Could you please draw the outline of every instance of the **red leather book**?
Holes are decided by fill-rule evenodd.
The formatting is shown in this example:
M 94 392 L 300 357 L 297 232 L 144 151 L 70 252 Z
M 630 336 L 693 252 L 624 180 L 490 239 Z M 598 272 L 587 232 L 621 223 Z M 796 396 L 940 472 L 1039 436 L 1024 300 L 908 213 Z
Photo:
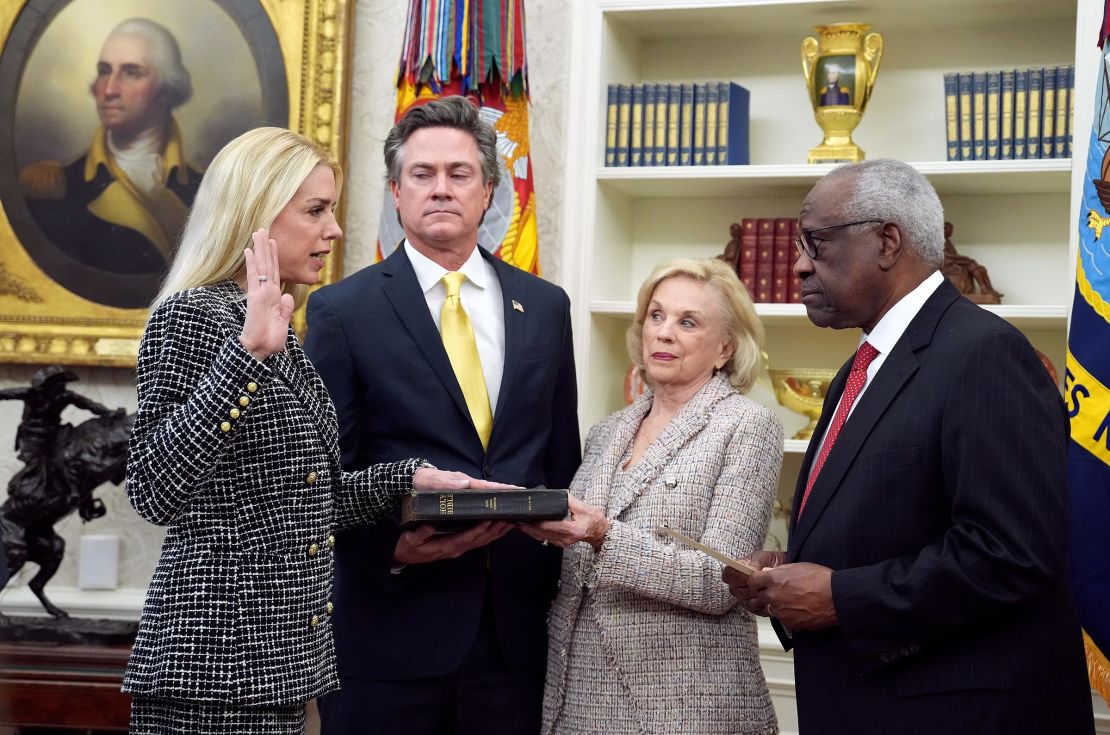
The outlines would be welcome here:
M 798 221 L 795 218 L 790 221 L 791 262 L 790 271 L 790 279 L 788 291 L 788 303 L 801 303 L 801 279 L 794 272 L 794 265 L 800 256 L 800 252 L 793 244 L 796 239 L 800 234 Z
M 740 254 L 739 263 L 739 277 L 754 302 L 756 294 L 756 267 L 757 245 L 757 220 L 744 217 L 741 222 Z
M 774 219 L 757 219 L 757 232 L 755 270 L 756 285 L 754 301 L 758 303 L 768 303 L 772 301 L 772 285 L 774 242 Z
M 787 303 L 788 297 L 791 263 L 791 257 L 790 222 L 789 218 L 775 218 L 774 223 L 772 270 L 772 303 Z

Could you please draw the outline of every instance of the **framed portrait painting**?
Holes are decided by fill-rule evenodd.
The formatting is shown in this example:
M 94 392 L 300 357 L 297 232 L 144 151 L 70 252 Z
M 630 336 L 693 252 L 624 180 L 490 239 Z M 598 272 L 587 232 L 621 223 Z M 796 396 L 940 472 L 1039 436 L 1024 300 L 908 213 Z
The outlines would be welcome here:
M 208 163 L 224 144 L 248 129 L 264 125 L 287 127 L 314 139 L 340 161 L 345 160 L 345 109 L 352 0 L 18 0 L 0 5 L 0 89 L 11 102 L 0 109 L 0 362 L 133 366 L 148 307 L 173 260 L 178 237 Z M 338 278 L 342 257 L 332 257 L 322 275 L 324 284 Z

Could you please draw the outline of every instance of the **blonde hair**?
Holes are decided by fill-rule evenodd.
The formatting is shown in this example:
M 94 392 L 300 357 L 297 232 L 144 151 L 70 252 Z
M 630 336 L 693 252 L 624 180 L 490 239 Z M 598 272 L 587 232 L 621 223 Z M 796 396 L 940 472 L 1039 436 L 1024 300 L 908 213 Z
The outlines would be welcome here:
M 760 356 L 764 339 L 764 330 L 749 295 L 732 268 L 719 259 L 694 259 L 684 258 L 667 261 L 657 266 L 641 286 L 638 295 L 634 322 L 626 332 L 626 342 L 630 359 L 639 370 L 641 377 L 646 379 L 642 348 L 642 331 L 651 299 L 659 284 L 669 278 L 684 276 L 710 287 L 719 296 L 724 324 L 720 325 L 733 346 L 733 354 L 720 370 L 727 374 L 731 384 L 742 393 L 747 393 L 755 382 L 761 362 Z
M 335 176 L 337 193 L 342 185 L 342 169 L 324 150 L 303 136 L 283 128 L 261 127 L 242 134 L 222 148 L 205 172 L 183 231 L 178 250 L 160 291 L 152 303 L 152 309 L 173 293 L 232 279 L 244 268 L 244 249 L 251 245 L 251 233 L 261 228 L 268 228 L 317 165 L 329 166 Z M 292 294 L 299 307 L 309 295 L 307 285 L 282 283 L 283 292 Z

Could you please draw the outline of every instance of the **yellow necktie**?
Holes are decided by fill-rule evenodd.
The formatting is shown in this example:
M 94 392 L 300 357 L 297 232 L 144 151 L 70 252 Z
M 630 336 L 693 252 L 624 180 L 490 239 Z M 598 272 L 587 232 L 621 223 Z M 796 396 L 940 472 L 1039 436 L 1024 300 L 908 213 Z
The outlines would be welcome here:
M 467 314 L 461 305 L 460 288 L 465 276 L 462 272 L 449 272 L 441 278 L 447 294 L 441 312 L 441 337 L 453 369 L 462 390 L 467 406 L 483 447 L 487 448 L 492 426 L 492 414 L 486 385 L 472 326 Z

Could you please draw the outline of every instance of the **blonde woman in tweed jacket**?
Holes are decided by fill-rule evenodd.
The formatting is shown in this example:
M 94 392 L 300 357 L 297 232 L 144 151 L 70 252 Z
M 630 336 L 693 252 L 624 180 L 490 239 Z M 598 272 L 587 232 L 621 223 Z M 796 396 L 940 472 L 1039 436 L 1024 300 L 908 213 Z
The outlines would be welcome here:
M 334 216 L 340 171 L 321 149 L 299 135 L 277 128 L 259 128 L 238 137 L 217 155 L 203 180 L 176 259 L 144 333 L 137 365 L 139 408 L 129 450 L 126 492 L 136 511 L 148 521 L 168 527 L 161 555 L 151 582 L 123 688 L 133 694 L 131 733 L 303 733 L 306 700 L 338 687 L 329 617 L 334 531 L 380 519 L 411 488 L 442 489 L 469 487 L 470 477 L 438 471 L 414 459 L 347 473 L 340 469 L 335 408 L 290 327 L 290 315 L 306 284 L 317 282 L 324 258 L 341 233 Z
M 565 547 L 560 590 L 551 611 L 543 734 L 572 735 L 596 733 L 720 735 L 776 733 L 777 723 L 759 661 L 755 619 L 737 603 L 721 579 L 721 564 L 703 554 L 662 540 L 655 531 L 662 522 L 737 559 L 763 547 L 782 459 L 782 426 L 771 411 L 742 395 L 754 382 L 763 334 L 752 304 L 732 270 L 720 260 L 678 260 L 659 266 L 640 289 L 635 321 L 629 331 L 629 353 L 653 389 L 594 427 L 587 438 L 584 460 L 573 481 L 572 519 L 527 527 L 535 538 Z

